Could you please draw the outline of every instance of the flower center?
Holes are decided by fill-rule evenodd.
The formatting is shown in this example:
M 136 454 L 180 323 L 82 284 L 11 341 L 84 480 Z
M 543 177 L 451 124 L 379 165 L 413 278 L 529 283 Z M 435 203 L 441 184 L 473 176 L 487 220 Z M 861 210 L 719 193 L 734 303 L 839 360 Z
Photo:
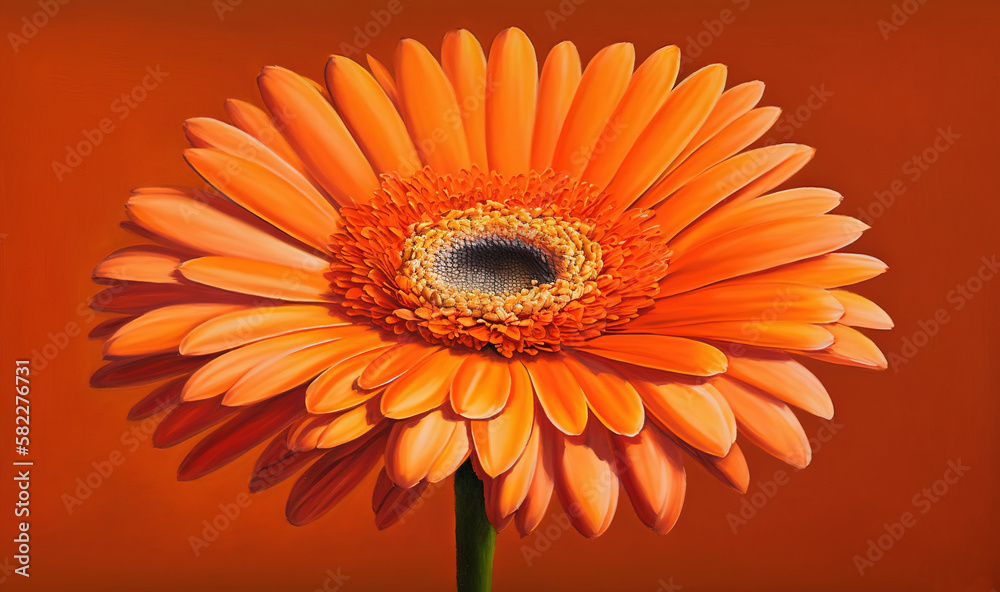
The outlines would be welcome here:
M 506 322 L 544 310 L 557 311 L 570 301 L 587 293 L 589 284 L 597 277 L 602 267 L 600 246 L 581 233 L 581 222 L 543 215 L 539 210 L 506 207 L 498 202 L 487 202 L 472 209 L 447 211 L 438 222 L 417 224 L 403 246 L 401 274 L 419 299 L 432 306 L 454 310 L 458 315 L 495 322 Z
M 511 238 L 499 235 L 482 235 L 459 239 L 439 251 L 430 272 L 437 277 L 438 282 L 464 292 L 478 292 L 507 295 L 519 293 L 523 289 L 527 290 L 538 284 L 550 284 L 556 280 L 556 271 L 552 256 L 544 249 L 517 238 Z

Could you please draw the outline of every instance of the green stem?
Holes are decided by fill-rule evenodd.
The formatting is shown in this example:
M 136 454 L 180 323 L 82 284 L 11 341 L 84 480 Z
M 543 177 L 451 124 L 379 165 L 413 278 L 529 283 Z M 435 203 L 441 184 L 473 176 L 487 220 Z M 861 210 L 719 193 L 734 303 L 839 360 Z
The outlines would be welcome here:
M 495 544 L 496 532 L 489 522 L 485 510 L 484 486 L 475 473 L 470 460 L 466 461 L 455 474 L 456 560 L 457 569 L 456 574 L 458 592 L 487 592 L 491 591 L 493 556 Z

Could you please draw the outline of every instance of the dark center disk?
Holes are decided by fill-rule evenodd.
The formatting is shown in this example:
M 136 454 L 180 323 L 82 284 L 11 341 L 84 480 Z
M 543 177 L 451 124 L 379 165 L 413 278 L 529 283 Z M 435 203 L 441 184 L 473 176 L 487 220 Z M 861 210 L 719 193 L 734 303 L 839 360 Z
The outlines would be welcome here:
M 462 244 L 439 252 L 435 266 L 435 271 L 440 280 L 460 290 L 497 294 L 512 294 L 532 287 L 533 280 L 540 284 L 553 283 L 557 277 L 551 255 L 543 249 L 520 240 L 494 236 L 487 236 L 466 241 Z

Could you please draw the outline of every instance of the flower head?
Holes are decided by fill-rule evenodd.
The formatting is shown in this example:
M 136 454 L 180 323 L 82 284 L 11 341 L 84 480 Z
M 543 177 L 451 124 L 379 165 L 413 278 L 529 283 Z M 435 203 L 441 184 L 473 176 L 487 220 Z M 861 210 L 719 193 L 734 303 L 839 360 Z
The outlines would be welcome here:
M 282 68 L 266 67 L 258 79 L 266 111 L 237 100 L 225 103 L 231 124 L 200 118 L 187 121 L 188 163 L 209 184 L 205 189 L 161 187 L 137 190 L 128 203 L 126 227 L 154 242 L 115 252 L 95 269 L 96 280 L 114 285 L 95 297 L 95 308 L 122 314 L 96 328 L 110 362 L 93 376 L 97 387 L 162 382 L 131 410 L 131 419 L 163 414 L 153 442 L 171 446 L 210 429 L 180 465 L 180 479 L 198 478 L 269 440 L 250 477 L 255 492 L 295 475 L 286 515 L 296 525 L 319 518 L 377 468 L 373 504 L 379 528 L 399 521 L 428 485 L 445 479 L 469 458 L 485 484 L 488 518 L 500 530 L 513 520 L 523 535 L 537 527 L 555 492 L 577 530 L 592 537 L 608 529 L 623 485 L 640 519 L 660 533 L 673 527 L 685 496 L 685 465 L 696 464 L 744 492 L 749 478 L 738 435 L 798 468 L 810 463 L 810 446 L 792 407 L 828 419 L 833 412 L 829 394 L 798 358 L 884 369 L 883 355 L 856 328 L 890 328 L 888 316 L 869 300 L 840 288 L 883 273 L 885 264 L 864 255 L 834 253 L 858 238 L 866 226 L 849 217 L 828 214 L 842 198 L 820 187 L 774 191 L 812 158 L 812 149 L 791 143 L 750 148 L 778 118 L 777 108 L 757 107 L 764 85 L 754 81 L 725 90 L 726 68 L 708 65 L 676 85 L 680 54 L 673 45 L 655 52 L 633 72 L 634 50 L 628 43 L 605 47 L 584 68 L 572 43 L 555 45 L 539 72 L 533 46 L 518 28 L 500 33 L 487 56 L 466 30 L 446 35 L 440 61 L 413 39 L 398 44 L 395 76 L 370 57 L 369 69 L 338 55 L 328 61 L 325 87 Z

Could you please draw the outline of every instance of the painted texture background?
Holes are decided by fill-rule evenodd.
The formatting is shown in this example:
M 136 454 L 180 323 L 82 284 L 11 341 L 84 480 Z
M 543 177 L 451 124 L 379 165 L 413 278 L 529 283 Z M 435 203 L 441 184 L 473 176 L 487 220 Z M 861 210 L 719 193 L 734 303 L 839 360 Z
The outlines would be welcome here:
M 522 540 L 511 530 L 498 537 L 496 590 L 995 590 L 1000 562 L 1000 468 L 997 323 L 1000 271 L 986 264 L 999 254 L 996 167 L 1000 5 L 995 2 L 895 1 L 856 2 L 551 0 L 492 3 L 406 0 L 334 2 L 205 0 L 159 3 L 5 0 L 0 8 L 0 63 L 5 85 L 0 97 L 2 372 L 9 375 L 0 402 L 0 517 L 0 589 L 195 590 L 440 590 L 454 585 L 451 487 L 438 488 L 406 522 L 382 533 L 374 528 L 369 499 L 374 475 L 324 519 L 301 529 L 286 524 L 282 510 L 290 482 L 255 496 L 207 547 L 195 554 L 189 542 L 243 493 L 253 458 L 247 457 L 197 482 L 176 483 L 174 469 L 191 444 L 155 451 L 147 440 L 152 424 L 128 424 L 124 413 L 147 389 L 91 390 L 87 378 L 99 364 L 99 346 L 84 335 L 103 318 L 87 310 L 93 264 L 136 239 L 117 227 L 130 188 L 196 181 L 181 159 L 184 118 L 222 115 L 227 96 L 258 102 L 254 78 L 261 65 L 278 64 L 320 80 L 327 54 L 367 51 L 390 63 L 399 37 L 418 37 L 436 52 L 445 30 L 469 27 L 486 45 L 505 26 L 521 26 L 543 54 L 561 39 L 574 40 L 585 60 L 609 42 L 633 41 L 640 59 L 662 45 L 678 44 L 686 58 L 682 76 L 716 60 L 729 65 L 729 85 L 757 78 L 768 83 L 762 104 L 780 105 L 786 113 L 767 137 L 817 146 L 818 156 L 793 182 L 831 187 L 846 195 L 840 210 L 874 225 L 855 248 L 886 260 L 892 270 L 858 290 L 883 305 L 897 322 L 895 331 L 874 335 L 892 364 L 884 373 L 810 363 L 832 394 L 838 411 L 833 424 L 803 419 L 817 447 L 812 467 L 797 473 L 754 449 L 748 452 L 753 479 L 745 499 L 691 466 L 686 507 L 674 532 L 659 538 L 640 524 L 624 497 L 609 533 L 594 541 L 564 529 L 555 506 L 536 534 Z M 36 357 L 33 391 L 32 578 L 13 575 L 13 391 L 14 359 Z M 857 560 L 878 544 L 891 547 L 859 571 Z M 886 524 L 902 536 L 888 542 Z

